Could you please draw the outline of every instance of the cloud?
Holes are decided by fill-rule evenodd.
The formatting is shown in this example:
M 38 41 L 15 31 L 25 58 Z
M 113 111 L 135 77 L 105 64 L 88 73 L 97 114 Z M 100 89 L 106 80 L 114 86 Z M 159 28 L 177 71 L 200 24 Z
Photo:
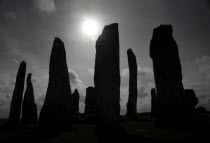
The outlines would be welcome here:
M 183 80 L 184 88 L 187 89 L 194 89 L 198 98 L 199 98 L 199 102 L 198 106 L 203 106 L 209 110 L 210 110 L 210 65 L 210 57 L 208 56 L 204 56 L 194 60 L 182 63 L 183 73 Z M 153 70 L 152 67 L 144 66 L 139 66 L 138 69 L 138 90 L 137 111 L 140 112 L 146 112 L 150 111 L 151 107 L 151 89 L 155 87 L 154 80 Z M 121 73 L 121 82 L 122 80 L 121 89 L 121 109 L 122 109 L 121 113 L 124 114 L 126 113 L 126 105 L 128 96 L 129 80 L 129 69 L 127 68 L 128 69 L 123 69 Z
M 12 11 L 7 11 L 9 12 L 4 13 L 4 16 L 6 20 L 15 20 L 17 18 L 16 13 Z
M 9 110 L 11 99 L 12 96 L 15 83 L 14 78 L 7 74 L 2 74 L 1 72 L 0 77 L 0 118 L 5 117 L 3 118 L 8 117 L 9 113 Z
M 209 111 L 210 109 L 210 102 L 208 102 L 210 99 L 210 65 L 210 57 L 208 56 L 203 56 L 192 61 L 184 63 L 183 70 L 183 83 L 185 88 L 190 88 L 194 89 L 196 94 L 199 99 L 199 105 L 206 107 Z
M 151 67 L 147 66 L 138 66 L 138 73 L 137 82 L 138 92 L 137 107 L 137 111 L 138 113 L 143 112 L 149 112 L 151 109 L 151 101 L 150 90 L 155 87 L 154 82 L 153 70 Z M 128 93 L 129 85 L 129 69 L 127 68 L 125 69 L 123 69 L 121 73 L 121 88 L 120 90 L 121 94 L 121 98 L 120 102 L 121 106 L 121 114 L 126 114 L 126 105 L 128 100 L 128 96 L 129 92 Z
M 88 70 L 88 74 L 89 73 L 92 75 L 94 75 L 94 69 L 93 68 L 89 68 Z
M 143 98 L 147 96 L 148 96 L 148 92 L 147 94 L 145 86 L 139 86 L 138 89 L 138 98 Z
M 79 76 L 74 70 L 70 69 L 69 70 L 69 74 L 71 89 L 72 89 L 72 93 L 76 90 L 74 89 L 78 89 L 78 90 L 80 97 L 79 110 L 82 114 L 84 111 L 84 105 L 85 107 L 84 103 L 86 95 L 86 90 L 87 86 L 85 86 L 83 82 L 80 78 Z
M 37 10 L 38 14 L 42 14 L 40 15 L 45 16 L 52 13 L 56 10 L 56 6 L 54 0 L 34 0 L 34 5 Z
M 80 78 L 78 74 L 74 71 L 71 69 L 68 70 L 70 81 L 70 83 L 72 90 L 75 90 L 76 88 L 80 91 L 84 89 L 85 87 L 86 89 L 86 87 L 83 82 Z
M 32 77 L 32 81 L 34 86 L 34 90 L 36 97 L 36 101 L 39 112 L 40 111 L 44 102 L 46 94 L 47 87 L 48 85 L 49 76 L 50 75 L 46 74 L 45 75 L 37 77 Z M 78 91 L 80 95 L 80 112 L 83 112 L 84 110 L 84 103 L 86 92 L 86 87 L 83 82 L 80 78 L 79 76 L 74 70 L 70 69 L 68 71 L 69 74 L 70 84 L 72 92 L 72 93 L 76 90 L 74 89 L 78 89 Z M 39 67 L 35 66 L 32 66 L 33 69 L 37 69 Z

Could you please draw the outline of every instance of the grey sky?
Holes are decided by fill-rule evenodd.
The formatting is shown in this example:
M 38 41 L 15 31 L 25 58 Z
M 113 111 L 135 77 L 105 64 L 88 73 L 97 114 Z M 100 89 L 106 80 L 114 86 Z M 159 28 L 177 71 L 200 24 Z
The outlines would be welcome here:
M 153 85 L 152 61 L 149 57 L 149 45 L 152 34 L 152 29 L 161 24 L 172 24 L 174 29 L 174 36 L 179 47 L 181 61 L 182 63 L 184 77 L 183 81 L 186 88 L 194 88 L 198 96 L 205 97 L 200 100 L 202 105 L 210 109 L 210 90 L 208 89 L 210 81 L 210 50 L 209 46 L 210 42 L 210 8 L 208 0 L 114 0 L 0 0 L 0 72 L 1 76 L 0 101 L 0 116 L 4 117 L 3 113 L 7 109 L 6 104 L 10 103 L 11 95 L 15 84 L 12 81 L 15 77 L 20 61 L 25 60 L 27 64 L 27 72 L 32 72 L 34 80 L 35 95 L 38 101 L 42 102 L 41 97 L 45 95 L 45 89 L 41 89 L 47 85 L 47 77 L 49 60 L 52 44 L 54 37 L 59 37 L 64 41 L 67 53 L 67 62 L 72 75 L 72 79 L 76 80 L 71 84 L 76 88 L 80 88 L 80 93 L 83 94 L 81 99 L 84 101 L 85 87 L 93 85 L 93 80 L 95 53 L 95 42 L 84 36 L 81 32 L 81 25 L 85 17 L 91 17 L 96 19 L 100 24 L 100 31 L 106 25 L 115 22 L 119 23 L 119 28 L 121 52 L 120 51 L 121 61 L 122 82 L 121 95 L 122 114 L 125 112 L 125 105 L 127 98 L 128 79 L 126 50 L 131 47 L 136 55 L 139 68 L 139 73 L 146 73 L 144 74 L 139 74 L 138 84 L 143 94 L 147 93 L 149 95 L 139 97 L 138 107 L 138 111 L 148 111 L 150 107 L 150 89 L 155 86 Z M 5 84 L 3 78 L 10 79 L 11 83 Z M 10 97 L 9 99 L 4 99 L 7 93 Z M 85 107 L 84 106 L 81 100 L 81 107 Z M 7 90 L 2 87 L 9 87 Z M 4 105 L 1 107 L 1 100 Z

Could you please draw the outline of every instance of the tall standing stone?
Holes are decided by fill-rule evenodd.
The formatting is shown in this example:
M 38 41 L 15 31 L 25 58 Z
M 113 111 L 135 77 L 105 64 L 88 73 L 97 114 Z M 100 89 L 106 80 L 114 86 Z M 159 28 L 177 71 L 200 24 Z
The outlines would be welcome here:
M 58 128 L 66 127 L 71 124 L 71 95 L 71 91 L 69 77 L 67 64 L 66 59 L 66 53 L 65 49 L 64 44 L 59 38 L 55 38 L 52 49 L 51 53 L 49 71 L 49 79 L 47 91 L 45 101 L 40 113 L 40 123 L 42 126 L 53 127 L 60 127 Z
M 24 97 L 22 108 L 22 121 L 23 123 L 31 121 L 36 121 L 37 119 L 37 108 L 34 98 L 34 93 L 33 86 L 31 80 L 32 75 L 30 72 L 27 77 L 27 86 Z
M 20 119 L 21 109 L 23 94 L 25 78 L 26 70 L 26 63 L 23 61 L 22 61 L 19 67 L 19 69 L 17 74 L 15 86 L 13 94 L 11 103 L 10 108 L 9 120 L 8 121 L 9 125 L 13 126 L 14 124 L 14 126 L 19 124 Z
M 72 113 L 73 115 L 77 115 L 79 112 L 79 100 L 80 98 L 79 93 L 77 89 L 75 89 L 74 93 L 72 95 Z
M 182 77 L 182 72 L 177 43 L 175 41 L 172 35 L 173 34 L 173 30 L 171 25 L 160 25 L 160 26 L 154 29 L 153 32 L 153 36 L 150 45 L 150 57 L 151 57 L 153 61 L 153 65 L 155 81 L 158 99 L 158 105 L 160 113 L 160 117 L 163 118 L 170 118 L 179 117 L 182 111 L 182 99 L 184 88 L 183 90 Z
M 129 93 L 127 107 L 127 117 L 133 118 L 137 118 L 137 96 L 138 92 L 137 87 L 137 64 L 136 57 L 131 49 L 128 49 L 127 54 L 128 58 L 129 72 L 130 76 L 129 81 Z
M 97 98 L 97 122 L 96 127 L 97 131 L 97 135 L 100 141 L 108 140 L 112 137 L 116 137 L 116 130 L 119 125 L 120 109 L 120 78 L 119 55 L 119 40 L 118 25 L 119 24 L 115 23 L 104 27 L 102 34 L 99 37 L 96 43 L 96 49 L 95 70 L 94 81 L 96 90 Z
M 94 87 L 89 87 L 87 88 L 86 89 L 85 107 L 85 114 L 96 114 L 96 103 L 97 99 L 96 90 Z

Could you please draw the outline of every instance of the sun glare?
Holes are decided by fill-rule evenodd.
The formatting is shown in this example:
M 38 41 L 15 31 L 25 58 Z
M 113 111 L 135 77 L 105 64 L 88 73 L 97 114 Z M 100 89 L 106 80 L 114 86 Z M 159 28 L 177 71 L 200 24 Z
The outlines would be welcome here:
M 96 20 L 92 19 L 87 19 L 89 20 L 85 20 L 82 25 L 82 30 L 84 34 L 91 37 L 91 38 L 95 37 L 98 32 L 99 28 L 98 22 Z

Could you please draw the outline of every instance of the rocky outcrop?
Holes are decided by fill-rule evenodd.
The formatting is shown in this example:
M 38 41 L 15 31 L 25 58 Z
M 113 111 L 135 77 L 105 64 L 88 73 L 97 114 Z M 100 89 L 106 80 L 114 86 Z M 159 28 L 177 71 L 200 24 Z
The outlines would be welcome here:
M 158 115 L 158 99 L 155 88 L 151 89 L 151 113 L 152 117 L 157 117 Z
M 85 107 L 85 114 L 96 114 L 96 102 L 97 98 L 96 91 L 94 87 L 89 87 L 87 88 L 86 89 Z
M 196 112 L 196 106 L 198 103 L 198 98 L 197 98 L 195 93 L 193 89 L 185 89 L 184 92 L 183 101 L 184 105 L 183 103 L 185 114 L 190 115 Z
M 182 97 L 184 93 L 184 91 L 182 81 L 182 72 L 177 43 L 175 41 L 172 35 L 173 34 L 173 30 L 171 25 L 160 25 L 160 26 L 154 29 L 153 32 L 153 36 L 150 45 L 150 57 L 151 57 L 153 61 L 153 65 L 155 81 L 158 99 L 158 107 L 160 112 L 160 116 L 164 118 L 167 117 L 168 118 L 180 117 L 182 110 L 183 107 L 182 102 Z
M 60 128 L 65 127 L 69 127 L 67 126 L 71 124 L 71 114 L 72 108 L 71 110 L 72 105 L 71 98 L 71 91 L 69 77 L 67 64 L 66 59 L 66 54 L 64 44 L 59 38 L 55 38 L 53 45 L 50 59 L 49 74 L 49 79 L 47 91 L 45 101 L 40 113 L 40 118 L 39 118 L 41 127 L 42 126 L 51 127 L 55 128 L 56 127 Z
M 120 109 L 120 77 L 119 54 L 119 41 L 118 24 L 116 23 L 104 27 L 102 34 L 99 37 L 96 43 L 96 51 L 95 68 L 94 81 L 96 90 L 97 98 L 97 125 L 96 123 L 97 137 L 99 138 L 99 142 L 103 141 L 107 142 L 104 140 L 111 141 L 108 139 L 112 138 L 116 138 L 116 133 L 119 133 L 115 130 L 117 129 L 119 125 Z
M 22 122 L 25 123 L 31 121 L 36 121 L 37 119 L 37 108 L 34 98 L 34 93 L 33 86 L 31 80 L 32 75 L 30 72 L 27 77 L 27 86 L 24 97 L 22 108 Z
M 15 86 L 13 94 L 11 103 L 10 108 L 10 112 L 9 117 L 8 124 L 12 126 L 14 125 L 14 126 L 19 124 L 20 119 L 21 109 L 23 94 L 25 78 L 26 70 L 26 63 L 23 61 L 22 61 L 19 67 L 18 73 L 17 74 Z
M 73 115 L 77 115 L 79 112 L 79 100 L 80 98 L 79 93 L 77 89 L 75 89 L 74 93 L 72 95 L 72 113 Z
M 137 87 L 137 64 L 136 57 L 131 49 L 128 49 L 127 52 L 128 59 L 129 71 L 130 76 L 129 83 L 129 93 L 127 105 L 127 112 L 126 116 L 132 118 L 137 118 L 137 96 L 138 92 Z

